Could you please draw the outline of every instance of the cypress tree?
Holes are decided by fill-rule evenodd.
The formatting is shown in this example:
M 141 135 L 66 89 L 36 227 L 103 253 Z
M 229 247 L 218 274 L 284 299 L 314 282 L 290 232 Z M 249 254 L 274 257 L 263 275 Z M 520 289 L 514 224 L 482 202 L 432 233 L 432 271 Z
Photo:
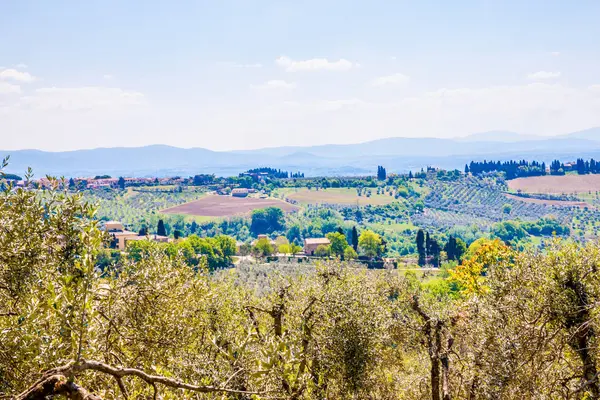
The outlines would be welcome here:
M 352 235 L 351 239 L 352 243 L 351 244 L 355 251 L 358 251 L 358 233 L 356 227 L 357 226 L 353 226 L 352 231 Z
M 422 229 L 417 232 L 416 242 L 418 253 L 418 265 L 422 267 L 426 264 L 426 260 L 425 239 L 425 235 Z
M 166 231 L 163 220 L 161 218 L 158 222 L 157 229 L 157 235 L 162 236 L 167 236 Z
M 440 255 L 441 251 L 440 247 L 438 243 L 435 239 L 431 239 L 431 251 L 430 255 L 432 258 L 432 263 L 435 268 L 439 268 L 440 266 Z

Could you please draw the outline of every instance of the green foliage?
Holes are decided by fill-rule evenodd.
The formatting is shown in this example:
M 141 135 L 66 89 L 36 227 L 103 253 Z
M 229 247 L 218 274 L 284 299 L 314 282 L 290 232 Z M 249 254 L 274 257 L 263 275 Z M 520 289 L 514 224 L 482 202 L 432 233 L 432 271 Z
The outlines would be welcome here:
M 221 235 L 214 238 L 201 238 L 193 234 L 187 238 L 178 240 L 177 242 L 165 243 L 159 243 L 148 240 L 127 241 L 127 256 L 130 261 L 135 262 L 139 262 L 160 253 L 164 254 L 171 259 L 181 258 L 187 265 L 196 267 L 205 263 L 209 270 L 213 270 L 228 267 L 232 262 L 232 258 L 236 252 L 236 243 L 234 239 L 230 237 Z
M 106 249 L 102 249 L 97 252 L 96 259 L 96 267 L 102 271 L 106 270 L 110 267 L 119 265 L 121 260 L 121 252 L 117 250 Z
M 353 260 L 359 257 L 355 250 L 351 246 L 347 246 L 344 250 L 343 257 L 346 260 Z
M 556 218 L 552 217 L 546 217 L 534 222 L 525 222 L 521 224 L 522 228 L 530 234 L 534 236 L 550 236 L 554 235 L 563 236 L 568 236 L 571 232 L 570 228 L 560 223 Z
M 466 243 L 461 239 L 450 236 L 448 241 L 444 249 L 446 251 L 447 257 L 449 261 L 455 261 L 460 262 L 467 250 Z
M 319 245 L 315 250 L 314 254 L 318 257 L 328 257 L 331 255 L 332 251 L 331 246 L 325 245 Z
M 505 221 L 498 224 L 493 227 L 491 232 L 493 236 L 497 237 L 505 242 L 509 242 L 518 241 L 524 239 L 527 235 L 527 233 L 521 226 L 518 222 L 509 221 Z
M 262 239 L 258 239 L 252 249 L 252 254 L 258 257 L 266 257 L 271 255 L 275 252 L 274 251 L 273 247 L 270 242 L 269 239 L 265 238 L 260 238 Z
M 276 231 L 282 231 L 284 228 L 284 213 L 280 208 L 274 207 L 268 207 L 264 209 L 257 209 L 252 211 L 250 231 L 255 235 L 264 234 L 270 234 Z
M 340 258 L 344 256 L 344 252 L 348 245 L 345 235 L 338 232 L 330 232 L 326 236 L 330 241 L 330 246 L 331 254 Z
M 186 388 L 174 389 L 163 384 L 149 385 L 139 377 L 120 380 L 131 398 L 163 398 L 167 400 L 182 398 L 386 399 L 508 399 L 599 398 L 598 345 L 600 290 L 600 245 L 555 240 L 542 252 L 517 252 L 498 241 L 480 240 L 471 245 L 464 262 L 448 271 L 450 278 L 392 271 L 362 270 L 345 263 L 324 261 L 318 267 L 294 264 L 267 266 L 251 265 L 209 274 L 202 260 L 225 258 L 232 254 L 232 239 L 191 237 L 177 242 L 159 243 L 143 240 L 130 242 L 129 255 L 115 263 L 107 263 L 101 276 L 94 268 L 117 253 L 103 251 L 107 238 L 98 228 L 93 207 L 82 201 L 81 195 L 52 191 L 42 193 L 17 189 L 0 193 L 0 391 L 7 398 L 15 398 L 40 379 L 41 372 L 67 364 L 82 368 L 84 360 L 93 360 L 185 383 Z M 124 397 L 116 380 L 101 369 L 66 373 L 70 381 L 106 399 Z M 381 247 L 379 236 L 365 228 L 358 241 L 366 255 L 371 241 Z M 262 290 L 248 277 L 251 272 L 261 279 Z M 195 393 L 186 389 L 196 385 L 203 389 Z
M 417 248 L 418 254 L 418 265 L 423 267 L 426 263 L 426 259 L 427 253 L 426 255 L 425 239 L 425 235 L 423 230 L 419 230 L 417 234 L 416 241 Z
M 383 251 L 382 241 L 381 237 L 377 234 L 369 230 L 363 230 L 359 238 L 359 248 L 364 255 L 371 258 L 380 256 Z

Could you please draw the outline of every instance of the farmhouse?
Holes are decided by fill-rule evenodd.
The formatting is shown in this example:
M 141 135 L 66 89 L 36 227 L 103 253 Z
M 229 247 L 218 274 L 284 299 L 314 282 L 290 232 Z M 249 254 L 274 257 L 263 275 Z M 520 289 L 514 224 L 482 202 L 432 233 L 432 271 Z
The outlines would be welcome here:
M 117 221 L 107 221 L 104 225 L 104 229 L 110 236 L 116 240 L 116 247 L 120 250 L 125 250 L 128 241 L 149 240 L 157 242 L 165 243 L 170 241 L 170 237 L 153 234 L 146 236 L 140 236 L 137 232 L 127 231 L 124 227 L 122 223 Z
M 112 236 L 116 241 L 116 247 L 120 250 L 124 250 L 126 246 L 126 241 L 134 238 L 138 237 L 138 233 L 126 230 L 121 222 L 115 221 L 107 221 L 104 225 L 104 230 Z
M 318 247 L 322 245 L 324 246 L 328 246 L 331 244 L 328 238 L 308 238 L 304 240 L 304 253 L 307 255 L 314 255 L 315 252 Z

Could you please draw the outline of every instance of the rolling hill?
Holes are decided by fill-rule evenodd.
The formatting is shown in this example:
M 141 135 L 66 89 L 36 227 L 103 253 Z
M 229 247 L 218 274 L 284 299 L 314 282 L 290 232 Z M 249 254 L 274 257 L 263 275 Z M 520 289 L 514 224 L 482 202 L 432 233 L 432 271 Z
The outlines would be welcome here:
M 430 165 L 446 168 L 462 168 L 467 161 L 489 159 L 533 159 L 547 161 L 557 158 L 567 162 L 581 156 L 600 158 L 600 127 L 587 130 L 556 137 L 534 137 L 507 132 L 486 132 L 459 139 L 421 138 L 389 138 L 354 144 L 335 144 L 301 147 L 294 146 L 220 152 L 201 148 L 186 149 L 163 145 L 128 148 L 105 148 L 60 152 L 48 152 L 37 150 L 24 150 L 0 151 L 0 156 L 11 155 L 11 160 L 7 172 L 22 173 L 30 166 L 38 176 L 47 174 L 59 176 L 91 176 L 101 174 L 117 176 L 156 176 L 191 175 L 199 173 L 212 173 L 225 176 L 235 175 L 249 168 L 260 166 L 269 166 L 294 171 L 303 171 L 307 175 L 356 175 L 373 173 L 377 165 L 384 165 L 391 172 L 401 172 L 418 169 Z

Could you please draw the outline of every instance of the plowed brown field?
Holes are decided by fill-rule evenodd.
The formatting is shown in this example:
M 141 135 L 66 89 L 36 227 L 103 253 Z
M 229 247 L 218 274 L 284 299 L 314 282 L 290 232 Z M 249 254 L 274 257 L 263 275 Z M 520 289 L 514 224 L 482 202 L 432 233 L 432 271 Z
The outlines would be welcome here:
M 178 214 L 196 216 L 219 217 L 224 217 L 245 214 L 255 209 L 259 209 L 269 207 L 278 207 L 287 212 L 291 212 L 297 210 L 297 206 L 275 199 L 243 198 L 228 196 L 210 195 L 198 200 L 163 210 L 160 213 L 171 214 Z
M 600 191 L 600 174 L 591 174 L 589 175 L 576 175 L 554 176 L 544 176 L 538 177 L 520 178 L 508 181 L 508 185 L 510 189 L 515 191 L 520 190 L 526 193 L 559 194 L 586 193 L 590 191 Z

